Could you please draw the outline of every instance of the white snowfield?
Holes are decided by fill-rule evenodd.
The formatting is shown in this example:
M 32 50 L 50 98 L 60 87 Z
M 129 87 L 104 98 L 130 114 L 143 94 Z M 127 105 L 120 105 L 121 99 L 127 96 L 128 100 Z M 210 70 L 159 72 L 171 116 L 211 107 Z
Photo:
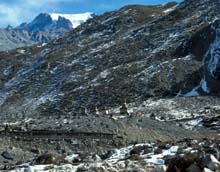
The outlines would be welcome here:
M 92 18 L 92 14 L 94 13 L 88 12 L 84 12 L 86 13 L 74 14 L 65 14 L 55 13 L 51 13 L 50 15 L 53 21 L 54 20 L 58 20 L 59 16 L 62 17 L 66 18 L 66 19 L 70 20 L 73 26 L 73 28 L 75 28 L 84 22 L 85 22 L 90 18 Z

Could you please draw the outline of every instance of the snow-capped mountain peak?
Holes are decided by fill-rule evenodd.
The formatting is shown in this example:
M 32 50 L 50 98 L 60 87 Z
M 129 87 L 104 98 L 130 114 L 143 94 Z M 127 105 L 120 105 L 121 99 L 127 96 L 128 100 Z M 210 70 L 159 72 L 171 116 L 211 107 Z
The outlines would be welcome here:
M 55 21 L 59 19 L 59 17 L 64 17 L 66 19 L 70 20 L 72 24 L 73 28 L 75 28 L 80 25 L 80 24 L 84 22 L 90 18 L 92 18 L 92 13 L 90 12 L 84 12 L 86 13 L 74 14 L 65 14 L 55 13 L 51 13 L 50 15 L 53 21 L 54 19 Z

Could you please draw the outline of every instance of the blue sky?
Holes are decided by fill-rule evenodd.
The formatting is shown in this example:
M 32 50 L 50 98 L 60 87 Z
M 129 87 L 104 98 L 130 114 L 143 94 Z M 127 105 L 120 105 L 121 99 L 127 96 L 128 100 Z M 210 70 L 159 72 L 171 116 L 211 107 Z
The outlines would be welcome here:
M 25 21 L 30 21 L 40 13 L 42 12 L 51 13 L 75 13 L 92 12 L 96 14 L 101 14 L 107 11 L 114 10 L 126 5 L 133 4 L 145 4 L 143 5 L 152 4 L 161 4 L 169 2 L 169 0 L 0 0 L 0 27 L 5 27 L 8 25 L 16 26 Z M 180 2 L 180 0 L 175 1 Z

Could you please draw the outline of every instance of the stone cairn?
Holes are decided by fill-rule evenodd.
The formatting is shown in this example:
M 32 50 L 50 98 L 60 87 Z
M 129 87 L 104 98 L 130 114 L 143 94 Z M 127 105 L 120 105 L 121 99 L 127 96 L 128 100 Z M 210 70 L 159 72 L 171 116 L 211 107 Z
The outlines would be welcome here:
M 125 101 L 125 104 L 124 102 L 120 108 L 120 114 L 122 115 L 126 115 L 130 117 L 130 112 L 129 114 L 127 104 Z
M 100 114 L 99 110 L 96 106 L 95 108 L 95 113 L 98 117 Z

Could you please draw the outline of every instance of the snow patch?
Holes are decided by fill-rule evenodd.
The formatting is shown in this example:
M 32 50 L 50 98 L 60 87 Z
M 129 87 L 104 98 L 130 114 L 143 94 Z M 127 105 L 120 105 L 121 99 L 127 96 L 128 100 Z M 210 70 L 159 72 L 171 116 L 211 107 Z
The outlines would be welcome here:
M 215 16 L 215 17 L 211 23 L 215 23 L 216 21 L 220 19 L 219 16 Z
M 175 38 L 179 36 L 181 34 L 178 32 L 176 33 L 172 33 L 168 36 L 171 38 Z
M 21 54 L 24 54 L 26 51 L 22 49 L 18 49 L 17 52 Z
M 207 85 L 207 83 L 205 79 L 201 79 L 203 80 L 200 82 L 201 87 L 204 92 L 209 93 L 209 89 Z
M 47 45 L 47 43 L 43 43 L 37 46 L 38 48 L 43 47 Z
M 57 90 L 49 92 L 46 93 L 46 94 L 39 96 L 41 97 L 36 98 L 32 105 L 32 108 L 35 109 L 40 105 L 46 103 L 48 101 L 52 102 L 57 100 L 57 96 L 60 95 L 62 95 L 62 93 Z
M 129 10 L 125 10 L 123 13 L 124 15 L 129 13 L 131 10 L 132 9 L 127 9 Z
M 203 78 L 200 82 L 200 84 L 194 88 L 189 92 L 183 95 L 183 96 L 188 97 L 192 97 L 199 96 L 198 89 L 201 88 L 205 93 L 209 93 L 209 89 L 207 85 L 207 81 L 204 79 Z M 179 92 L 178 95 L 180 96 Z
M 163 13 L 166 13 L 164 14 L 169 13 L 175 10 L 178 4 L 174 6 L 163 11 Z
M 199 119 L 193 119 L 186 123 L 185 122 L 185 126 L 183 126 L 187 129 L 188 129 L 192 130 L 194 127 L 199 126 L 201 126 L 201 123 L 203 119 L 201 118 L 197 118 Z
M 206 56 L 208 55 L 210 55 L 210 59 L 208 65 L 208 71 L 210 72 L 211 76 L 215 77 L 214 74 L 214 73 L 217 69 L 219 67 L 220 61 L 220 42 L 218 38 L 216 38 L 216 39 L 212 45 L 211 46 Z M 204 57 L 206 58 L 208 57 Z
M 166 162 L 162 159 L 152 158 L 151 159 L 147 159 L 146 162 L 149 163 L 157 165 L 164 165 L 165 163 Z
M 194 97 L 199 96 L 199 95 L 198 91 L 197 91 L 200 86 L 198 86 L 194 88 L 189 92 L 184 95 L 186 97 Z
M 67 160 L 68 162 L 72 162 L 76 159 L 79 158 L 79 154 L 73 154 L 68 156 L 64 159 Z
M 50 15 L 53 21 L 54 19 L 55 21 L 58 20 L 59 17 L 63 17 L 71 21 L 71 22 L 73 26 L 73 28 L 75 28 L 81 24 L 85 22 L 89 19 L 92 18 L 92 14 L 94 13 L 88 12 L 84 13 L 76 14 L 65 14 L 55 13 L 51 13 Z
M 110 162 L 115 163 L 121 159 L 123 159 L 128 156 L 130 151 L 132 150 L 133 146 L 128 146 L 130 147 L 127 147 L 119 149 L 115 149 L 113 154 L 110 158 L 106 159 Z
M 107 70 L 105 70 L 100 73 L 100 78 L 106 78 L 109 74 L 110 72 Z

